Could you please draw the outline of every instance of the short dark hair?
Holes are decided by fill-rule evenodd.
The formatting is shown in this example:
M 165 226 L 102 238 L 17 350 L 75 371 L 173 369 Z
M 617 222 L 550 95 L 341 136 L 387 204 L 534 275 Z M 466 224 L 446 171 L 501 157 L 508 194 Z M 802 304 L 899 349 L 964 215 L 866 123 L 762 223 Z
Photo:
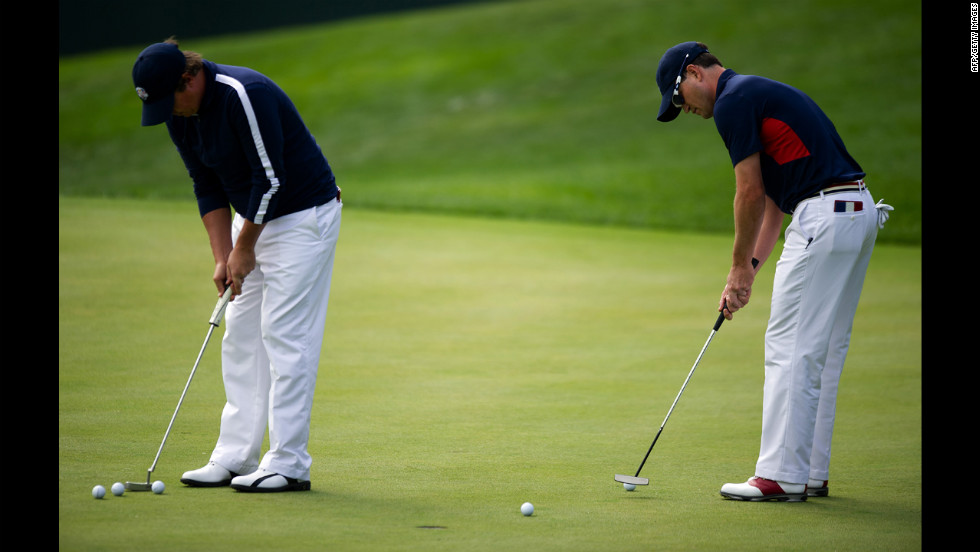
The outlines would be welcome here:
M 709 52 L 704 52 L 693 59 L 690 63 L 706 68 L 715 65 L 722 65 L 718 58 L 713 54 Z M 707 50 L 708 46 L 701 42 L 697 42 L 698 46 Z
M 189 74 L 192 76 L 196 75 L 203 68 L 202 57 L 198 52 L 183 50 L 182 51 L 185 57 L 186 63 L 184 72 Z M 171 36 L 163 42 L 174 45 L 179 48 L 179 43 L 175 36 Z M 185 82 L 182 79 L 178 85 L 177 91 L 179 92 L 184 90 L 186 86 Z

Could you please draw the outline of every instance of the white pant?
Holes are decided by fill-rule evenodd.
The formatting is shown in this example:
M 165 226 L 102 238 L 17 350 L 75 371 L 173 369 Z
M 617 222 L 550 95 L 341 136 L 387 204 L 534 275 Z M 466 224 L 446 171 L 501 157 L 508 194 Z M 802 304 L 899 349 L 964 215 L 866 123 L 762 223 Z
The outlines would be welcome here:
M 878 215 L 870 193 L 864 190 L 826 195 L 800 202 L 785 233 L 784 248 L 776 266 L 770 318 L 765 339 L 765 374 L 761 447 L 756 469 L 756 476 L 803 485 L 809 479 L 827 481 L 838 385 L 849 344 L 853 321 L 878 229 Z M 862 202 L 862 211 L 835 212 L 835 204 L 845 209 L 850 205 L 837 202 Z
M 223 409 L 219 436 L 211 460 L 233 472 L 247 474 L 259 467 L 296 479 L 308 480 L 312 459 L 307 450 L 313 396 L 323 338 L 335 248 L 339 234 L 342 205 L 337 199 L 326 204 L 272 220 L 266 224 L 255 246 L 256 268 L 245 278 L 241 294 L 228 305 L 225 316 L 226 328 L 222 343 L 222 370 L 227 402 Z M 244 220 L 236 213 L 233 223 L 233 240 L 237 240 Z M 260 450 L 268 427 L 269 450 L 260 461 Z

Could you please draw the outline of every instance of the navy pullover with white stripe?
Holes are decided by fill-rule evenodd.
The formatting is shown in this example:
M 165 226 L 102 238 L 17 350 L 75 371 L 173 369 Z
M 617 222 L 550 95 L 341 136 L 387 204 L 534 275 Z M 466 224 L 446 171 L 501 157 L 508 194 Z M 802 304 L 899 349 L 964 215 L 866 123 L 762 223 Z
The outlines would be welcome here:
M 853 181 L 863 178 L 866 174 L 849 153 L 832 122 L 810 97 L 796 88 L 764 77 L 738 74 L 727 68 L 719 78 L 713 116 L 718 130 L 729 152 L 733 166 L 753 154 L 759 152 L 765 190 L 783 212 L 791 214 L 798 202 L 835 183 Z
M 205 91 L 197 114 L 190 117 L 173 116 L 166 122 L 169 133 L 189 172 L 201 215 L 230 205 L 236 212 L 252 222 L 259 224 L 327 202 L 337 196 L 338 190 L 332 170 L 290 99 L 271 79 L 251 69 L 219 64 L 204 60 Z

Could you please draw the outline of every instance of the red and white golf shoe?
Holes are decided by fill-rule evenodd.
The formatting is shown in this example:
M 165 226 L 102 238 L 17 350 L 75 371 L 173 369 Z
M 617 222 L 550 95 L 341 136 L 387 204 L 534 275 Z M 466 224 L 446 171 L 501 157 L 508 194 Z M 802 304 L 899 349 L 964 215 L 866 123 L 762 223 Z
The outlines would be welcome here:
M 744 483 L 727 483 L 720 489 L 720 494 L 727 498 L 746 501 L 766 501 L 771 500 L 795 502 L 805 501 L 807 497 L 807 485 L 782 482 L 757 477 L 753 477 Z

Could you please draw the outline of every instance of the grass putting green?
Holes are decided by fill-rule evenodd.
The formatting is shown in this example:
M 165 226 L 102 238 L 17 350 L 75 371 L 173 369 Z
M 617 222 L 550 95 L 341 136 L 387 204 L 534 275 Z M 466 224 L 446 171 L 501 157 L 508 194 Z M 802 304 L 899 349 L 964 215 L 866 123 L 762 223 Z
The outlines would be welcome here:
M 710 330 L 727 268 L 731 237 L 346 209 L 344 217 L 312 423 L 312 492 L 254 496 L 223 489 L 190 489 L 177 482 L 182 472 L 205 464 L 216 435 L 223 398 L 216 333 L 190 389 L 153 477 L 168 484 L 164 495 L 132 492 L 95 501 L 91 487 L 145 478 L 207 329 L 215 297 L 206 238 L 192 202 L 62 198 L 59 203 L 59 540 L 61 550 L 502 550 L 757 550 L 761 549 L 918 550 L 921 546 L 921 249 L 879 244 L 872 262 L 840 391 L 831 496 L 798 504 L 740 503 L 720 498 L 719 485 L 749 477 L 758 451 L 762 377 L 762 343 L 772 271 L 765 266 L 750 306 L 718 332 L 642 473 L 652 484 L 627 493 L 612 475 L 634 472 Z M 535 504 L 534 516 L 524 517 L 518 509 L 525 500 Z

